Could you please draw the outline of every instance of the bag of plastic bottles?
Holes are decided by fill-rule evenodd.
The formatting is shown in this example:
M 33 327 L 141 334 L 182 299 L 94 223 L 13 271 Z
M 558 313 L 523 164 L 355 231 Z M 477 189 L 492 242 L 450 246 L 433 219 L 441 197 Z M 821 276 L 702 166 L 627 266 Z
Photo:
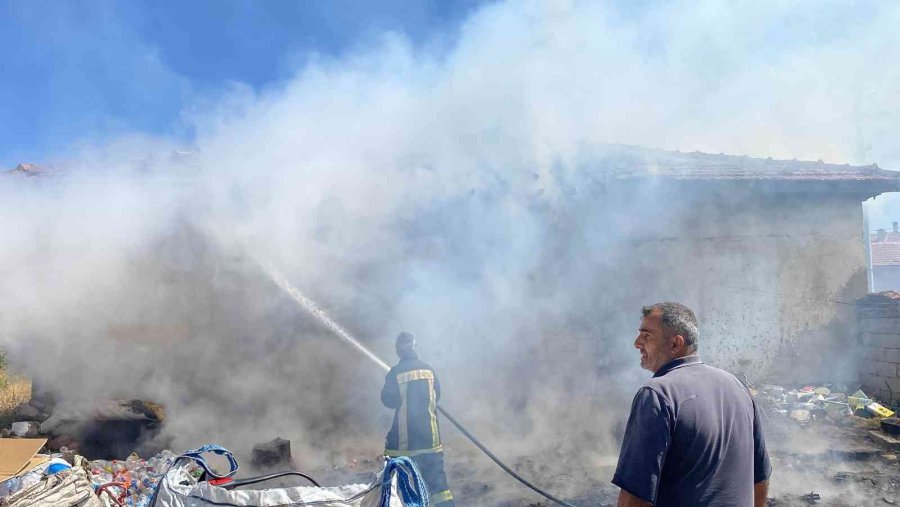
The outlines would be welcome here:
M 133 453 L 125 461 L 117 460 L 110 461 L 102 460 L 92 461 L 89 466 L 92 480 L 99 497 L 106 507 L 147 507 L 160 480 L 174 463 L 178 456 L 167 450 L 148 459 L 143 459 Z

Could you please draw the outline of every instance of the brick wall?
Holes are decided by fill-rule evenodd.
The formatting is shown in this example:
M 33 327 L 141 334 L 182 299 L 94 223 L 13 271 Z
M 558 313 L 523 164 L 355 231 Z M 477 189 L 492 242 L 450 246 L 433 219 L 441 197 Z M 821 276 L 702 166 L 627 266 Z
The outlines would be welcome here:
M 887 402 L 900 402 L 900 294 L 893 291 L 867 295 L 857 301 L 857 314 L 860 336 L 860 363 L 859 368 L 863 389 L 868 395 Z

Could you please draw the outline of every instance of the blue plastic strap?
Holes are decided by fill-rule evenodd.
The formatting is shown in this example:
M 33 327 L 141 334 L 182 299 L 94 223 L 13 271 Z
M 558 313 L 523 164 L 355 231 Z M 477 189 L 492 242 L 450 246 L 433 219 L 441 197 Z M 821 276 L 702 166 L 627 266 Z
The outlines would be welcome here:
M 397 475 L 397 483 L 401 499 L 406 507 L 429 507 L 429 496 L 426 485 L 417 466 L 413 460 L 408 457 L 403 456 L 389 458 L 386 462 L 382 477 L 380 507 L 390 507 L 391 489 L 392 476 Z
M 198 463 L 204 470 L 208 476 L 215 479 L 219 479 L 233 476 L 239 470 L 239 465 L 231 452 L 223 447 L 213 444 L 208 444 L 194 450 L 187 451 L 178 458 L 186 458 L 191 459 Z M 228 459 L 230 471 L 223 475 L 218 473 L 211 469 L 203 456 L 204 453 L 212 453 L 224 456 Z
M 188 451 L 177 457 L 171 465 L 166 470 L 163 474 L 160 480 L 154 488 L 149 503 L 149 507 L 156 507 L 159 492 L 167 481 L 168 473 L 177 463 L 183 459 L 191 459 L 198 463 L 210 477 L 219 478 L 229 477 L 235 474 L 238 469 L 238 464 L 232 453 L 223 447 L 213 444 L 209 444 L 194 450 Z M 224 456 L 228 459 L 230 467 L 230 471 L 224 476 L 218 474 L 209 467 L 202 455 L 204 452 L 210 452 Z

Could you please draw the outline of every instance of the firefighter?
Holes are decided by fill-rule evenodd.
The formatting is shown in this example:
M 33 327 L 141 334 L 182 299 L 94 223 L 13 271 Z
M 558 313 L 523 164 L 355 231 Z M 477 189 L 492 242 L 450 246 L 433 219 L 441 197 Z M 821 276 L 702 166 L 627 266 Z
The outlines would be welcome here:
M 408 456 L 415 462 L 422 474 L 429 491 L 430 504 L 441 507 L 455 507 L 444 469 L 443 453 L 437 417 L 437 403 L 440 398 L 440 385 L 434 370 L 426 363 L 417 358 L 415 337 L 403 331 L 396 339 L 395 348 L 400 360 L 387 374 L 381 396 L 384 405 L 395 410 L 392 426 L 386 438 L 385 456 Z

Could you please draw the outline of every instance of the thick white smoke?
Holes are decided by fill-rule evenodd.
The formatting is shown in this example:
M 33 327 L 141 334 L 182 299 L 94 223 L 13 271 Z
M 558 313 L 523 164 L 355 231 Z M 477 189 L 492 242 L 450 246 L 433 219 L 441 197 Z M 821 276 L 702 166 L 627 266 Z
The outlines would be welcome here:
M 176 444 L 185 447 L 213 440 L 238 449 L 279 434 L 294 438 L 297 454 L 323 458 L 379 453 L 387 412 L 378 404 L 381 372 L 306 316 L 259 271 L 257 261 L 269 262 L 390 363 L 393 337 L 403 329 L 418 335 L 422 354 L 444 378 L 446 404 L 507 452 L 521 456 L 564 448 L 605 464 L 639 375 L 631 344 L 640 308 L 615 304 L 671 294 L 615 274 L 629 254 L 612 247 L 644 228 L 658 228 L 660 195 L 652 188 L 627 196 L 591 196 L 591 155 L 614 143 L 788 158 L 899 165 L 900 153 L 891 141 L 900 128 L 896 103 L 898 42 L 899 8 L 890 4 L 810 10 L 808 3 L 758 2 L 741 6 L 708 0 L 638 7 L 591 2 L 513 2 L 488 5 L 471 14 L 449 51 L 412 46 L 401 34 L 387 33 L 367 48 L 339 59 L 315 59 L 280 86 L 259 93 L 240 86 L 220 103 L 189 114 L 197 135 L 192 141 L 130 137 L 99 146 L 87 140 L 81 148 L 48 161 L 66 170 L 56 178 L 0 178 L 0 339 L 13 357 L 71 401 L 121 396 L 153 398 L 167 405 Z M 624 216 L 607 216 L 609 206 L 628 201 L 648 210 Z M 842 23 L 851 12 L 859 23 Z

